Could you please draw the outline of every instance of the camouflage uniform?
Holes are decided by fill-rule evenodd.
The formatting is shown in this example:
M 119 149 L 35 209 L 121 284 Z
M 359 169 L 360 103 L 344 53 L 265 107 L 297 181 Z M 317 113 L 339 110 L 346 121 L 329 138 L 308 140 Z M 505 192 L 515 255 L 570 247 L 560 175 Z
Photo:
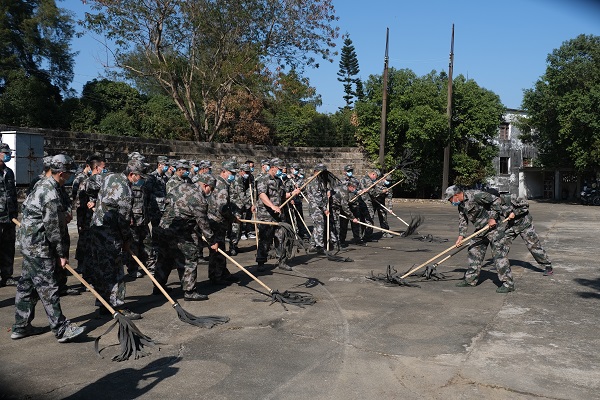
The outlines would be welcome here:
M 104 177 L 92 219 L 90 230 L 91 245 L 91 254 L 90 261 L 93 266 L 93 285 L 99 294 L 114 307 L 121 307 L 124 303 L 125 294 L 124 267 L 122 249 L 124 244 L 130 242 L 132 238 L 130 226 L 133 199 L 130 181 L 125 173 L 112 173 Z
M 362 194 L 357 200 L 360 210 L 360 221 L 372 225 L 374 224 L 374 211 L 373 204 L 371 200 L 370 191 Z M 375 182 L 367 175 L 361 179 L 359 183 L 360 183 L 359 191 L 364 190 L 371 186 Z M 367 241 L 372 239 L 373 232 L 373 228 L 366 227 L 361 228 L 362 234 L 362 238 Z
M 158 228 L 162 216 L 165 211 L 166 205 L 166 171 L 159 171 L 156 169 L 149 174 L 144 186 L 146 187 L 148 198 L 148 218 L 152 227 L 152 232 L 146 242 L 147 264 L 148 269 L 152 272 L 157 261 L 159 246 L 158 238 L 154 235 L 154 230 Z
M 468 249 L 468 261 L 469 265 L 464 277 L 467 284 L 474 285 L 478 279 L 488 245 L 490 245 L 494 262 L 499 279 L 507 288 L 514 289 L 514 283 L 509 262 L 507 256 L 510 243 L 507 242 L 504 229 L 500 227 L 496 227 L 474 238 Z M 499 222 L 501 211 L 501 201 L 498 197 L 486 192 L 475 190 L 465 190 L 464 199 L 458 206 L 459 216 L 459 236 L 467 237 L 468 222 L 473 224 L 476 231 L 485 227 L 490 219 L 494 219 Z
M 64 237 L 63 239 L 66 244 L 67 254 L 67 258 L 69 258 L 68 253 L 70 249 L 70 237 L 68 233 L 68 222 L 72 220 L 72 204 L 71 197 L 64 186 L 59 186 L 58 190 L 65 214 L 65 218 L 60 220 L 63 225 L 61 231 Z M 67 294 L 67 287 L 68 273 L 66 269 L 60 268 L 56 268 L 55 271 L 56 278 L 59 288 L 59 293 L 63 295 Z M 59 263 L 59 259 L 57 257 L 55 262 Z M 48 177 L 47 179 L 52 179 L 54 178 Z
M 511 213 L 515 213 L 515 218 L 508 221 L 505 232 L 507 243 L 506 249 L 508 250 L 512 242 L 517 236 L 521 236 L 531 254 L 539 265 L 543 267 L 547 270 L 552 270 L 552 265 L 542 245 L 539 237 L 534 227 L 532 218 L 529 212 L 529 205 L 527 200 L 514 195 L 502 195 L 502 217 L 507 218 Z
M 250 208 L 250 199 L 246 192 L 246 181 L 240 174 L 236 174 L 234 180 L 230 186 L 229 190 L 230 194 L 230 200 L 239 217 L 244 214 L 247 208 Z M 236 251 L 241 237 L 241 224 L 233 221 L 230 228 L 230 249 Z
M 78 261 L 78 268 L 83 276 L 87 278 L 90 273 L 90 263 L 91 245 L 90 228 L 94 210 L 87 207 L 87 202 L 97 203 L 98 193 L 102 184 L 103 174 L 96 174 L 90 176 L 79 185 L 79 205 L 77 209 L 77 224 L 79 236 L 77 244 L 76 255 L 75 257 Z
M 17 196 L 14 172 L 2 162 L 2 167 L 0 167 L 0 286 L 3 286 L 9 278 L 12 278 L 13 272 L 15 251 L 16 231 L 12 219 L 17 217 L 18 213 L 18 209 Z M 3 153 L 0 153 L 0 157 L 2 157 Z
M 350 219 L 339 218 L 339 240 L 342 245 L 346 243 L 346 240 L 348 224 L 350 224 L 353 235 L 353 240 L 357 243 L 361 241 L 359 224 L 351 223 L 351 220 L 355 218 L 360 219 L 359 201 L 349 202 L 356 195 L 357 191 L 350 192 L 348 188 L 348 183 L 351 180 L 354 185 L 358 186 L 358 181 L 354 178 L 348 178 L 339 189 L 339 194 L 342 198 L 341 200 L 342 204 L 346 202 L 351 215 L 344 214 Z
M 381 205 L 386 205 L 386 199 L 388 195 L 384 182 L 380 182 L 372 188 L 369 192 L 371 197 L 374 213 L 377 213 L 378 218 L 379 222 L 381 228 L 389 230 L 389 225 L 387 221 L 387 212 Z M 390 234 L 385 232 L 384 237 L 394 237 Z
M 58 258 L 68 258 L 68 245 L 66 227 L 66 210 L 61 196 L 60 185 L 52 176 L 38 181 L 33 190 L 23 204 L 23 216 L 19 233 L 19 240 L 23 257 L 22 273 L 17 286 L 17 291 L 15 299 L 15 322 L 12 328 L 13 332 L 24 332 L 33 320 L 35 313 L 35 306 L 38 300 L 42 302 L 52 330 L 57 338 L 61 337 L 70 323 L 63 314 L 61 309 L 58 284 L 56 280 L 56 270 Z
M 276 207 L 282 204 L 285 198 L 285 190 L 280 179 L 267 173 L 256 180 L 257 192 L 256 209 L 256 218 L 261 221 L 270 222 L 281 222 L 281 215 L 277 213 L 265 205 L 260 197 L 263 192 Z M 278 250 L 279 260 L 279 265 L 284 265 L 287 260 L 287 253 L 283 251 L 284 239 L 284 233 L 282 229 L 277 226 L 260 224 L 258 227 L 259 239 L 256 260 L 257 264 L 262 265 L 266 263 L 268 259 L 269 251 L 273 242 Z
M 132 185 L 131 188 L 133 202 L 131 212 L 131 223 L 130 227 L 132 232 L 132 239 L 130 244 L 132 252 L 139 258 L 142 263 L 147 264 L 148 256 L 145 245 L 146 238 L 149 236 L 149 230 L 147 214 L 147 202 L 148 196 L 146 188 L 146 180 L 142 186 Z M 142 273 L 139 271 L 139 267 L 136 261 L 129 254 L 125 255 L 128 274 L 134 276 L 141 277 Z
M 218 243 L 220 249 L 225 250 L 225 238 L 228 225 L 232 222 L 234 217 L 233 210 L 234 206 L 230 203 L 229 185 L 220 175 L 216 179 L 216 185 L 212 194 L 209 198 L 208 207 L 208 212 L 209 226 L 213 233 L 213 238 L 211 244 Z M 227 261 L 224 255 L 215 250 L 209 249 L 209 259 L 208 276 L 210 281 L 218 284 L 232 275 L 226 266 Z
M 196 227 L 200 229 L 201 234 L 211 243 L 213 239 L 213 233 L 209 226 L 207 217 L 208 203 L 206 196 L 195 184 L 182 183 L 172 190 L 170 200 L 160 221 L 154 232 L 160 244 L 157 264 L 155 270 L 155 276 L 158 282 L 163 286 L 167 283 L 168 277 L 173 266 L 177 269 L 183 290 L 187 293 L 195 291 L 197 276 L 197 266 L 201 255 L 197 243 Z
M 293 197 L 293 199 L 289 203 L 296 211 L 292 210 L 292 215 L 295 220 L 296 225 L 299 236 L 306 240 L 310 239 L 310 235 L 304 223 L 305 223 L 303 211 L 303 194 L 300 194 Z M 291 193 L 294 189 L 299 188 L 303 185 L 305 180 L 303 175 L 298 174 L 293 175 L 288 181 L 290 186 L 285 190 Z
M 167 196 L 172 191 L 174 187 L 182 183 L 191 183 L 189 176 L 185 175 L 185 174 L 180 177 L 178 174 L 174 173 L 168 181 L 166 185 L 166 192 Z M 180 164 L 178 164 L 178 169 L 180 166 Z
M 332 219 L 332 226 L 331 235 L 332 241 L 337 247 L 339 249 L 342 243 L 341 232 L 341 220 L 348 222 L 348 220 L 354 220 L 355 216 L 349 205 L 350 194 L 346 185 L 341 184 L 334 188 L 331 195 L 331 212 L 330 216 Z M 347 218 L 340 218 L 340 214 L 346 217 Z
M 320 175 L 319 177 L 315 178 L 306 186 L 305 191 L 309 206 L 309 213 L 313 223 L 313 228 L 311 241 L 311 245 L 319 249 L 324 247 L 325 237 L 325 213 L 327 210 L 327 205 L 328 201 L 326 184 Z

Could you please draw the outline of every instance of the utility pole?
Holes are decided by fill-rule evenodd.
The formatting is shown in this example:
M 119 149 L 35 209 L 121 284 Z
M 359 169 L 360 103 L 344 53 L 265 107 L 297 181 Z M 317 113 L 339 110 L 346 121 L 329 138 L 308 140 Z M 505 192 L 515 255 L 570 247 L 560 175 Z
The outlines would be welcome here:
M 386 45 L 384 61 L 383 82 L 382 108 L 381 119 L 380 137 L 379 158 L 379 163 L 382 170 L 385 170 L 385 141 L 387 121 L 387 102 L 388 68 L 388 55 L 389 33 L 389 28 L 386 28 Z
M 450 149 L 450 142 L 452 135 L 452 95 L 453 91 L 452 84 L 454 49 L 454 24 L 452 24 L 451 47 L 449 58 L 448 83 L 447 115 L 448 121 L 448 127 L 447 144 L 444 150 L 443 172 L 442 199 L 449 184 Z

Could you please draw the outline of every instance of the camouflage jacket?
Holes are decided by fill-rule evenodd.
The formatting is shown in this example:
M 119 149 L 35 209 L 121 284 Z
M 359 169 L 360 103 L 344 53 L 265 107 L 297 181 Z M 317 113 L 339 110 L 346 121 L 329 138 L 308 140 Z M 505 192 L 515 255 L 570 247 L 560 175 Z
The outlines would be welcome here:
M 12 218 L 16 218 L 18 214 L 18 207 L 15 177 L 14 172 L 9 167 L 5 166 L 0 172 L 0 223 L 12 223 Z
M 280 215 L 276 213 L 270 208 L 266 206 L 260 198 L 260 194 L 264 193 L 274 205 L 278 206 L 283 203 L 285 196 L 285 190 L 280 179 L 275 177 L 271 177 L 269 174 L 265 174 L 256 180 L 257 192 L 256 206 L 257 212 L 257 219 L 265 221 L 280 221 Z
M 290 189 L 285 189 L 289 192 L 293 191 L 294 189 L 299 188 L 304 184 L 306 178 L 296 175 L 291 177 L 288 181 L 291 185 Z M 293 200 L 295 203 L 300 202 L 304 199 L 303 194 L 298 194 L 300 195 L 294 196 Z
M 182 183 L 192 183 L 190 179 L 187 177 L 181 177 L 177 174 L 173 174 L 166 184 L 166 188 L 165 188 L 167 196 L 171 191 L 172 191 L 174 187 Z
M 233 219 L 234 211 L 236 207 L 230 203 L 229 185 L 221 176 L 216 176 L 216 185 L 209 199 L 208 214 L 209 219 L 216 223 L 230 223 Z
M 93 210 L 86 206 L 89 201 L 96 203 L 102 180 L 102 173 L 90 176 L 79 184 L 78 197 L 78 206 L 76 210 L 77 216 L 77 226 L 82 230 L 90 227 L 93 214 Z
M 319 176 L 311 181 L 305 188 L 305 193 L 310 207 L 315 207 L 319 209 L 324 212 L 327 210 L 327 204 L 328 200 L 327 195 L 327 189 L 323 181 Z
M 521 197 L 517 197 L 514 193 L 513 195 L 508 194 L 500 196 L 501 202 L 501 215 L 503 218 L 507 218 L 511 212 L 515 214 L 515 218 L 507 222 L 507 226 L 510 227 L 526 228 L 532 224 L 532 218 L 529 212 L 529 204 L 527 200 Z
M 250 207 L 250 200 L 249 195 L 246 190 L 246 184 L 244 178 L 237 173 L 234 180 L 229 188 L 230 194 L 230 201 L 235 205 L 237 209 L 242 210 Z
M 464 190 L 464 201 L 458 206 L 459 216 L 459 236 L 467 237 L 468 223 L 471 222 L 474 226 L 475 230 L 479 230 L 487 225 L 489 219 L 499 220 L 501 211 L 501 199 L 487 192 L 476 190 Z
M 360 187 L 358 188 L 359 192 L 368 188 L 374 183 L 368 175 L 367 175 L 360 179 L 359 183 Z M 372 192 L 374 188 L 373 188 L 366 192 L 361 195 L 361 199 L 364 201 L 367 206 L 372 206 L 371 195 Z
M 131 222 L 132 226 L 142 226 L 148 223 L 147 214 L 147 210 L 148 206 L 147 201 L 148 197 L 146 183 L 147 181 L 145 180 L 142 186 L 131 185 L 132 197 L 133 198 L 131 214 Z
M 194 184 L 183 183 L 174 188 L 171 194 L 172 200 L 165 209 L 160 222 L 160 228 L 164 230 L 166 235 L 184 239 L 188 241 L 194 241 L 193 237 L 193 233 L 197 227 L 205 238 L 212 243 L 213 233 L 209 226 L 208 217 L 208 200 L 204 193 Z
M 53 177 L 40 179 L 23 204 L 23 216 L 18 235 L 22 253 L 27 256 L 45 258 L 68 257 L 68 235 L 64 203 L 61 197 L 59 185 Z
M 332 198 L 332 206 L 333 210 L 345 216 L 350 219 L 354 219 L 355 216 L 349 205 L 349 201 L 354 195 L 349 192 L 346 185 L 340 185 L 332 190 L 331 200 Z
M 156 169 L 153 172 L 149 174 L 144 186 L 147 188 L 148 202 L 148 218 L 152 219 L 159 218 L 165 210 L 166 188 L 165 174 L 160 174 Z
M 89 175 L 83 172 L 82 172 L 78 174 L 77 174 L 74 179 L 72 185 L 72 189 L 71 196 L 73 203 L 76 208 L 78 207 L 79 194 L 81 191 L 81 187 L 80 189 L 81 184 L 89 178 Z
M 99 191 L 95 209 L 92 219 L 92 226 L 103 227 L 110 230 L 112 234 L 124 241 L 130 241 L 132 234 L 130 228 L 130 219 L 133 200 L 131 186 L 129 181 L 124 173 L 112 173 L 105 176 L 102 181 L 102 185 Z

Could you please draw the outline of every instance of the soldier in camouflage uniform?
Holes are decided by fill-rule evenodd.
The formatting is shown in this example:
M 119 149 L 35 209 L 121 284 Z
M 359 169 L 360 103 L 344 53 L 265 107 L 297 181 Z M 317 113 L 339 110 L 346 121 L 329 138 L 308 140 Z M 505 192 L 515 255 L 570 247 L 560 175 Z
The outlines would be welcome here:
M 51 161 L 53 157 L 51 156 L 47 156 L 43 157 L 43 168 L 42 173 L 33 178 L 29 185 L 28 189 L 26 190 L 26 194 L 29 195 L 33 190 L 37 182 L 44 178 L 51 176 L 50 165 Z
M 131 223 L 132 239 L 130 243 L 130 248 L 135 255 L 139 258 L 141 262 L 147 265 L 148 257 L 147 247 L 145 243 L 150 234 L 149 228 L 148 209 L 148 201 L 149 199 L 148 188 L 146 184 L 147 179 L 141 179 L 131 186 L 133 200 L 131 214 Z M 131 255 L 126 254 L 125 257 L 128 274 L 130 278 L 141 278 L 143 274 L 138 265 Z M 145 157 L 138 152 L 133 152 L 128 155 L 129 160 L 137 160 L 144 164 L 144 173 L 149 165 L 145 161 Z
M 322 164 L 317 164 L 313 170 L 315 175 L 320 172 L 322 173 L 307 185 L 305 189 L 307 200 L 309 204 L 309 213 L 313 222 L 313 227 L 310 252 L 316 252 L 319 254 L 324 254 L 326 221 L 325 218 L 328 218 L 329 212 L 327 205 L 329 200 L 327 182 L 325 176 L 327 168 Z
M 189 176 L 190 175 L 189 171 L 190 167 L 189 163 L 185 160 L 180 160 L 175 164 L 176 169 L 174 173 L 167 183 L 166 186 L 166 192 L 168 196 L 170 192 L 175 186 L 181 183 L 185 182 L 186 183 L 191 183 Z
M 144 171 L 145 167 L 143 163 L 137 160 L 130 160 L 123 173 L 112 173 L 105 176 L 98 197 L 90 229 L 90 235 L 92 244 L 90 261 L 93 266 L 94 279 L 92 283 L 97 291 L 111 306 L 132 319 L 137 319 L 141 318 L 140 314 L 134 313 L 124 307 L 125 290 L 123 252 L 129 252 L 132 235 L 130 227 L 133 198 L 131 186 L 145 177 Z M 102 306 L 99 313 L 105 315 L 109 312 Z
M 78 261 L 77 271 L 87 279 L 89 275 L 87 264 L 89 260 L 90 246 L 89 230 L 93 214 L 93 210 L 101 184 L 102 172 L 105 166 L 105 160 L 94 156 L 88 159 L 86 167 L 86 178 L 80 182 L 78 189 L 78 205 L 76 209 L 78 235 L 78 239 L 75 257 Z
M 210 228 L 207 216 L 208 210 L 208 197 L 215 186 L 216 181 L 213 177 L 207 174 L 194 175 L 193 184 L 183 183 L 173 189 L 169 203 L 155 232 L 159 240 L 160 246 L 158 261 L 156 265 L 155 276 L 158 281 L 164 288 L 173 265 L 177 269 L 184 293 L 184 300 L 189 301 L 207 300 L 208 296 L 196 292 L 197 268 L 201 254 L 197 245 L 198 240 L 196 230 L 209 242 L 215 251 L 218 247 L 218 243 L 214 241 L 214 234 Z M 161 294 L 158 289 L 154 287 L 153 294 Z
M 31 322 L 34 318 L 36 304 L 38 299 L 42 302 L 52 330 L 60 343 L 67 342 L 82 334 L 84 329 L 71 323 L 62 313 L 55 272 L 56 268 L 64 268 L 68 261 L 68 243 L 65 239 L 66 211 L 59 190 L 77 169 L 70 156 L 58 155 L 51 160 L 51 177 L 40 180 L 23 204 L 23 217 L 19 233 L 19 239 L 23 256 L 22 273 L 18 283 L 15 301 L 15 322 L 12 328 L 11 339 L 19 339 L 41 333 L 43 329 L 32 327 Z M 55 262 L 59 258 L 59 265 Z
M 16 281 L 12 278 L 13 273 L 16 235 L 15 226 L 12 221 L 18 214 L 18 208 L 15 178 L 14 172 L 5 164 L 11 160 L 12 149 L 5 143 L 0 143 L 0 287 L 7 286 L 16 286 Z
M 160 224 L 160 220 L 165 210 L 166 192 L 166 184 L 168 179 L 165 175 L 169 168 L 168 164 L 168 158 L 164 156 L 158 156 L 157 161 L 157 168 L 149 174 L 145 184 L 148 196 L 148 218 L 151 224 L 152 228 L 151 234 L 147 238 L 146 243 L 147 263 L 146 265 L 149 271 L 153 272 L 157 261 L 159 246 L 158 239 L 155 235 L 154 232 Z
M 388 191 L 391 195 L 386 186 L 386 181 L 388 186 L 390 181 L 384 180 L 376 185 L 369 191 L 371 198 L 371 202 L 373 206 L 373 211 L 378 215 L 379 223 L 381 228 L 389 230 L 389 225 L 387 219 L 387 210 L 381 206 L 386 205 L 386 201 L 388 197 Z M 384 232 L 382 236 L 384 238 L 392 238 L 395 236 L 390 233 Z M 377 179 L 379 179 L 381 174 L 380 170 L 376 170 Z
M 342 241 L 341 234 L 341 221 L 343 220 L 347 222 L 351 220 L 355 225 L 358 220 L 350 207 L 349 201 L 355 188 L 356 183 L 349 181 L 347 185 L 342 182 L 331 190 L 331 212 L 330 214 L 332 219 L 331 240 L 334 247 L 339 251 L 341 248 Z M 347 218 L 341 218 L 340 215 L 342 215 Z
M 289 204 L 296 210 L 292 212 L 292 217 L 295 218 L 295 221 L 299 236 L 305 240 L 310 240 L 310 234 L 305 225 L 303 210 L 303 194 L 301 193 L 293 197 Z M 291 168 L 291 173 L 288 180 L 290 184 L 286 189 L 289 193 L 293 190 L 302 186 L 305 180 L 304 175 L 300 171 L 300 164 L 294 163 Z
M 498 277 L 502 284 L 497 290 L 498 293 L 506 293 L 514 291 L 514 284 L 509 261 L 507 257 L 509 246 L 506 239 L 504 228 L 498 226 L 498 221 L 501 215 L 501 199 L 487 192 L 476 190 L 470 190 L 464 191 L 454 184 L 446 189 L 445 199 L 458 206 L 459 216 L 459 235 L 456 243 L 457 247 L 463 245 L 462 240 L 467 235 L 468 223 L 472 222 L 476 231 L 489 226 L 487 231 L 475 238 L 475 242 L 469 245 L 468 254 L 469 265 L 463 280 L 458 283 L 458 287 L 471 287 L 476 285 L 488 245 L 490 245 L 495 266 L 497 271 Z
M 351 229 L 353 234 L 354 243 L 361 243 L 360 231 L 358 221 L 361 214 L 358 201 L 350 202 L 351 199 L 358 193 L 357 190 L 359 183 L 357 179 L 348 175 L 341 189 L 341 193 L 348 203 L 349 208 L 353 217 L 352 221 L 343 218 L 339 218 L 339 238 L 341 247 L 347 247 L 346 239 L 347 233 L 348 225 L 351 221 Z
M 370 225 L 374 225 L 374 210 L 371 198 L 371 193 L 374 193 L 374 188 L 367 190 L 377 179 L 377 169 L 372 169 L 368 174 L 361 179 L 359 190 L 360 197 L 359 205 L 361 209 L 361 221 Z M 373 228 L 365 227 L 363 229 L 362 239 L 367 242 L 373 240 Z
M 264 175 L 256 180 L 257 201 L 256 208 L 256 216 L 258 220 L 268 222 L 281 222 L 282 215 L 282 211 L 279 205 L 283 203 L 287 197 L 298 194 L 300 191 L 297 189 L 290 193 L 286 193 L 281 181 L 278 175 L 281 175 L 282 160 L 276 158 L 269 161 L 269 164 Z M 256 258 L 258 266 L 258 272 L 263 272 L 268 259 L 269 251 L 273 242 L 278 249 L 279 258 L 278 263 L 279 268 L 290 271 L 293 268 L 286 264 L 288 255 L 284 248 L 284 233 L 282 228 L 275 226 L 258 224 L 259 240 Z
M 209 199 L 208 214 L 210 228 L 213 233 L 213 237 L 209 254 L 209 260 L 208 275 L 210 282 L 216 285 L 228 285 L 234 282 L 238 282 L 239 278 L 231 274 L 226 265 L 227 262 L 226 257 L 211 247 L 217 244 L 218 248 L 225 249 L 225 241 L 227 226 L 237 218 L 239 218 L 239 213 L 235 205 L 231 203 L 229 186 L 235 178 L 235 173 L 239 171 L 234 161 L 226 161 L 222 163 L 219 175 L 216 179 L 215 188 Z
M 542 245 L 539 237 L 535 229 L 531 215 L 529 211 L 529 204 L 527 200 L 514 194 L 512 195 L 508 194 L 506 195 L 501 195 L 502 205 L 502 216 L 509 219 L 505 231 L 507 239 L 507 250 L 515 237 L 520 236 L 524 240 L 528 249 L 538 264 L 544 268 L 544 276 L 548 276 L 553 274 L 553 267 Z
M 246 164 L 242 164 L 239 170 L 230 186 L 230 195 L 231 201 L 237 210 L 240 218 L 242 215 L 246 215 L 247 210 L 251 209 L 251 204 L 250 195 L 248 194 L 249 182 L 249 175 L 250 167 Z M 229 255 L 233 256 L 237 255 L 239 250 L 238 248 L 241 235 L 241 223 L 236 222 L 232 222 L 231 226 Z

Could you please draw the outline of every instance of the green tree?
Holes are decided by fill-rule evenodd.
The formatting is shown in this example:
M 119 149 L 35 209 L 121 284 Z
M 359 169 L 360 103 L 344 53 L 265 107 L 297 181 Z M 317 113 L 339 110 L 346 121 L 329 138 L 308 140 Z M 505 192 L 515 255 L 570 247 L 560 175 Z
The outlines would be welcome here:
M 24 71 L 26 76 L 35 77 L 40 82 L 57 87 L 64 92 L 68 92 L 68 87 L 73 77 L 74 53 L 70 51 L 70 42 L 74 33 L 73 23 L 71 15 L 63 9 L 57 7 L 55 0 L 0 0 L 0 95 L 9 81 L 11 71 Z
M 351 108 L 355 98 L 361 99 L 364 94 L 363 92 L 361 80 L 357 77 L 360 71 L 357 56 L 351 40 L 347 34 L 344 40 L 344 45 L 341 50 L 341 55 L 339 64 L 338 81 L 343 83 L 345 95 L 343 97 L 346 103 L 346 108 Z
M 336 18 L 331 0 L 292 0 L 283 2 L 275 0 L 159 0 L 151 2 L 99 0 L 91 2 L 94 12 L 86 16 L 87 28 L 104 33 L 117 44 L 115 56 L 117 64 L 132 77 L 155 81 L 173 100 L 189 124 L 195 139 L 199 141 L 213 141 L 223 126 L 227 113 L 227 97 L 234 95 L 240 86 L 252 92 L 262 78 L 271 75 L 267 65 L 288 65 L 299 68 L 308 65 L 319 66 L 315 56 L 331 61 L 331 49 L 337 36 L 337 28 L 332 26 Z
M 592 35 L 579 35 L 574 39 L 567 41 L 548 55 L 546 71 L 535 84 L 533 88 L 525 90 L 522 106 L 528 116 L 522 120 L 522 127 L 525 133 L 522 138 L 526 142 L 535 144 L 540 152 L 539 158 L 542 165 L 551 167 L 574 166 L 581 171 L 589 168 L 597 169 L 600 165 L 600 37 Z
M 448 139 L 446 110 L 447 96 L 447 74 L 433 72 L 420 77 L 408 69 L 398 70 L 390 68 L 388 83 L 388 105 L 386 141 L 386 169 L 392 168 L 406 149 L 412 150 L 415 168 L 420 171 L 419 179 L 405 188 L 417 191 L 419 197 L 440 193 L 443 151 Z M 451 181 L 458 184 L 471 185 L 493 174 L 492 161 L 498 150 L 493 142 L 502 113 L 503 107 L 498 96 L 459 75 L 454 82 L 454 93 L 453 128 L 450 143 L 452 154 Z M 382 77 L 372 75 L 366 83 L 364 99 L 355 105 L 359 120 L 357 139 L 374 161 L 378 158 L 379 147 L 380 122 L 382 99 Z

